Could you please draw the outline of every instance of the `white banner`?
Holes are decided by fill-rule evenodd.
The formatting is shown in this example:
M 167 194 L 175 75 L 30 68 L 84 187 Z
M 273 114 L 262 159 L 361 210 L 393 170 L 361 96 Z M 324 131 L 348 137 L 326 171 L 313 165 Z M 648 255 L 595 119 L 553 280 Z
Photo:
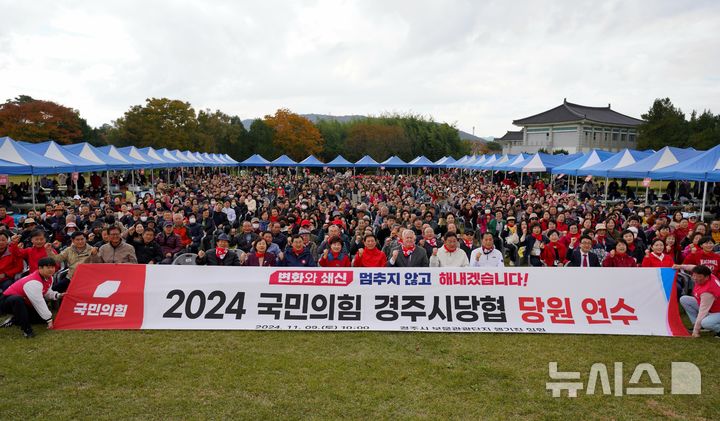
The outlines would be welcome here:
M 498 270 L 433 268 L 317 269 L 140 265 L 82 265 L 72 282 L 55 325 L 60 329 L 223 329 L 333 331 L 373 330 L 386 331 L 564 333 L 656 335 L 668 336 L 688 334 L 679 320 L 672 270 L 628 268 L 507 268 Z M 115 315 L 118 306 L 123 309 L 122 316 Z

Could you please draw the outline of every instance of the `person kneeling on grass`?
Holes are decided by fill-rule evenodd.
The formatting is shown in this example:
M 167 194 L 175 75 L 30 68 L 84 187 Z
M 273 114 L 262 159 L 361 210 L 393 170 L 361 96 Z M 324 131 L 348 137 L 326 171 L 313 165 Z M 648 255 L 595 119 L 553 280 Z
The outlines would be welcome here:
M 51 258 L 46 257 L 39 260 L 37 270 L 29 275 L 17 281 L 0 295 L 0 312 L 13 315 L 0 327 L 19 326 L 27 339 L 35 336 L 30 322 L 41 320 L 46 322 L 49 329 L 53 328 L 52 312 L 48 309 L 45 299 L 58 300 L 65 294 L 51 290 L 52 277 L 56 270 L 55 261 Z
M 692 295 L 688 295 L 680 297 L 680 303 L 693 325 L 692 336 L 696 338 L 700 336 L 700 329 L 704 328 L 715 332 L 715 337 L 720 339 L 720 280 L 714 275 L 709 267 L 702 265 L 696 265 L 691 271 L 694 284 Z

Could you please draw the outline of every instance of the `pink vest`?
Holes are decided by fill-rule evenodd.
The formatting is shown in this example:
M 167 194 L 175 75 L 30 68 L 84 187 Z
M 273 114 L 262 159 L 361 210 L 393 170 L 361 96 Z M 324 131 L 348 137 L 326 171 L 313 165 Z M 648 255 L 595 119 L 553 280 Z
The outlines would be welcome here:
M 52 277 L 48 278 L 47 280 L 43 280 L 38 271 L 36 271 L 19 280 L 14 283 L 3 292 L 3 295 L 8 296 L 16 295 L 23 297 L 25 301 L 29 301 L 24 290 L 25 284 L 31 281 L 40 281 L 43 286 L 42 292 L 44 296 L 49 289 L 52 283 Z

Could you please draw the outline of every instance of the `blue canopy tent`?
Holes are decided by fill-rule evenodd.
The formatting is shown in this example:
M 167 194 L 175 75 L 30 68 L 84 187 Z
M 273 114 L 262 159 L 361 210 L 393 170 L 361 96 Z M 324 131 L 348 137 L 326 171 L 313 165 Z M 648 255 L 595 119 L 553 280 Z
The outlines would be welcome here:
M 585 175 L 591 175 L 601 177 L 608 177 L 611 170 L 622 168 L 630 165 L 651 155 L 652 153 L 641 151 L 625 149 L 600 163 L 587 167 L 580 168 L 576 170 L 576 175 L 580 176 Z
M 155 161 L 162 163 L 163 167 L 167 168 L 175 166 L 175 161 L 170 161 L 166 158 L 162 156 L 162 154 L 158 151 L 151 147 L 140 148 L 139 151 Z
M 143 163 L 146 168 L 162 168 L 168 165 L 161 160 L 157 160 L 151 157 L 134 146 L 129 146 L 127 147 L 117 148 L 121 153 Z
M 102 171 L 106 170 L 106 165 L 101 165 L 85 159 L 72 153 L 51 140 L 49 141 L 35 144 L 23 142 L 19 142 L 32 151 L 54 160 L 59 161 L 72 166 L 74 172 L 81 172 Z M 76 193 L 78 190 L 77 179 L 74 182 Z
M 223 153 L 222 158 L 230 164 L 236 166 L 239 164 L 237 160 L 232 159 L 228 154 L 224 154 Z
M 409 162 L 408 161 L 408 166 L 414 168 L 433 168 L 434 166 L 434 162 L 428 159 L 427 157 L 423 156 L 419 156 Z
M 86 142 L 69 145 L 64 145 L 62 147 L 79 156 L 95 163 L 106 165 L 106 186 L 108 194 L 110 194 L 110 185 L 109 170 L 129 170 L 133 168 L 133 164 L 113 158 L 102 151 Z
M 692 148 L 684 149 L 666 146 L 653 154 L 628 166 L 608 171 L 608 177 L 619 178 L 631 178 L 640 179 L 650 177 L 650 173 L 670 166 L 682 161 L 690 159 L 702 153 Z M 646 190 L 645 203 L 648 203 L 649 186 L 646 186 Z
M 205 152 L 205 153 L 200 154 L 204 161 L 209 163 L 210 165 L 215 166 L 226 166 L 226 164 L 222 162 L 218 159 L 216 159 L 211 155 L 209 153 Z
M 15 141 L 9 137 L 0 138 L 0 159 L 2 163 L 0 166 L 6 174 L 31 174 L 31 193 L 33 206 L 36 205 L 34 175 L 45 174 L 56 174 L 62 172 L 74 171 L 74 167 L 63 162 L 48 158 L 44 156 L 34 152 Z
M 269 165 L 275 167 L 293 167 L 297 166 L 297 162 L 293 160 L 286 155 L 281 155 L 281 156 L 272 161 Z
M 321 167 L 325 166 L 325 164 L 319 160 L 313 155 L 311 155 L 300 162 L 299 162 L 298 166 L 303 167 Z
M 178 159 L 171 151 L 165 148 L 163 148 L 156 151 L 159 156 L 166 161 L 173 164 L 173 167 L 183 167 L 187 166 L 187 163 Z
M 203 163 L 196 158 L 193 154 L 192 152 L 186 150 L 184 151 L 180 151 L 179 153 L 179 157 L 184 158 L 190 163 L 192 167 L 199 167 L 203 166 Z
M 470 159 L 471 159 L 471 156 L 467 155 L 466 155 L 454 161 L 452 164 L 448 164 L 448 168 L 459 168 L 466 162 Z
M 612 170 L 608 173 L 609 177 L 620 178 L 633 178 L 640 179 L 650 177 L 650 173 L 675 164 L 682 161 L 692 158 L 703 153 L 692 148 L 684 149 L 667 146 L 649 156 L 630 165 Z
M 349 168 L 353 167 L 353 164 L 343 157 L 344 156 L 339 155 L 338 156 L 326 164 L 326 166 L 333 168 Z
M 269 166 L 270 162 L 258 154 L 254 154 L 245 160 L 240 163 L 240 166 L 254 167 L 258 167 Z
M 138 169 L 142 169 L 146 167 L 146 162 L 131 157 L 119 151 L 119 149 L 112 145 L 108 146 L 100 147 L 98 149 L 113 158 L 127 163 L 133 167 L 130 169 L 131 177 L 131 184 L 135 186 L 134 170 Z
M 212 160 L 213 160 L 219 164 L 222 165 L 227 165 L 228 163 L 221 158 L 220 155 L 216 154 L 209 154 Z
M 494 154 L 485 156 L 485 159 L 480 159 L 473 163 L 467 164 L 466 165 L 468 168 L 476 170 L 482 170 L 486 169 L 486 166 L 491 165 L 500 157 L 500 155 Z
M 509 159 L 505 162 L 496 166 L 495 165 L 495 170 L 497 170 L 508 171 L 510 166 L 514 165 L 527 159 L 530 155 L 522 153 L 519 153 L 521 154 L 516 155 L 511 159 Z
M 435 165 L 440 168 L 449 168 L 454 164 L 456 163 L 456 160 L 450 156 L 446 156 L 439 159 L 439 160 L 435 162 Z
M 104 171 L 106 166 L 92 162 L 72 153 L 54 141 L 50 140 L 42 143 L 37 143 L 17 142 L 26 148 L 38 154 L 73 167 L 73 171 L 81 172 L 96 171 Z
M 520 184 L 522 184 L 523 173 L 545 172 L 549 171 L 556 167 L 564 164 L 578 158 L 583 154 L 579 153 L 568 155 L 551 155 L 543 153 L 535 153 L 526 159 L 518 163 L 506 167 L 506 169 L 521 172 Z
M 190 167 L 194 166 L 192 162 L 187 159 L 179 150 L 166 150 L 168 151 L 164 153 L 164 155 L 168 155 L 168 154 L 172 157 L 177 161 L 179 166 L 184 167 Z
M 29 149 L 9 137 L 2 137 L 0 140 L 0 159 L 9 163 L 27 167 L 23 174 L 37 175 L 44 174 L 57 174 L 61 172 L 67 172 L 74 171 L 74 165 L 48 158 Z M 8 169 L 13 169 L 13 166 L 9 166 Z
M 577 191 L 578 180 L 577 175 L 578 169 L 587 168 L 600 163 L 610 158 L 614 155 L 613 153 L 595 149 L 594 149 L 589 152 L 584 153 L 578 158 L 565 164 L 555 167 L 550 171 L 554 174 L 564 174 L 570 176 L 575 176 L 575 191 Z M 608 189 L 608 180 L 606 177 L 605 186 L 605 199 L 607 203 Z M 568 191 L 570 185 L 568 181 Z
M 408 166 L 408 164 L 400 158 L 394 155 L 390 157 L 381 163 L 381 166 L 387 168 L 404 168 Z
M 554 174 L 577 175 L 577 170 L 590 167 L 606 160 L 613 156 L 615 153 L 594 149 L 589 152 L 583 153 L 579 158 L 556 167 L 552 168 L 551 172 Z
M 368 155 L 365 155 L 359 160 L 353 164 L 353 167 L 362 168 L 374 168 L 381 167 L 379 166 L 381 165 Z
M 487 156 L 483 155 L 477 156 L 478 155 L 473 155 L 466 158 L 467 159 L 457 161 L 454 165 L 455 168 L 464 169 L 469 169 L 473 165 L 479 162 L 483 162 L 487 160 Z
M 515 155 L 509 154 L 503 154 L 502 156 L 492 163 L 487 166 L 485 166 L 485 169 L 492 170 L 494 171 L 503 166 L 509 162 L 517 156 Z
M 707 192 L 707 182 L 720 181 L 720 144 L 709 150 L 701 153 L 695 157 L 661 169 L 651 171 L 649 177 L 653 179 L 668 180 L 692 180 L 704 182 L 701 212 L 701 219 L 704 219 L 705 207 Z

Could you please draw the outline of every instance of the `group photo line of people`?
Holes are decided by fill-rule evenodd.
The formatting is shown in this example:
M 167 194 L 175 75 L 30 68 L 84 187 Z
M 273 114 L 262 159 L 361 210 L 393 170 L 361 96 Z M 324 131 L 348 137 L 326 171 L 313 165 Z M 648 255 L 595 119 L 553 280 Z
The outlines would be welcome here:
M 588 177 L 579 188 L 566 178 L 496 172 L 472 172 L 456 169 L 405 174 L 401 171 L 379 170 L 365 175 L 329 168 L 311 170 L 298 168 L 247 169 L 234 174 L 226 168 L 176 169 L 160 172 L 153 186 L 145 173 L 117 172 L 106 181 L 95 173 L 87 183 L 82 175 L 74 180 L 66 174 L 39 179 L 38 196 L 46 205 L 21 213 L 17 206 L 31 196 L 29 182 L 11 183 L 0 188 L 0 312 L 11 315 L 2 326 L 19 326 L 26 337 L 33 337 L 32 322 L 45 322 L 52 328 L 52 312 L 46 301 L 62 299 L 80 263 L 179 264 L 233 266 L 323 267 L 472 267 L 499 268 L 507 266 L 562 267 L 661 267 L 677 269 L 680 302 L 693 325 L 693 337 L 705 328 L 720 334 L 720 207 L 720 184 L 711 184 L 709 190 L 701 190 L 698 182 L 681 181 L 668 183 L 652 204 L 638 202 L 627 180 L 609 180 L 610 186 L 597 185 Z M 704 218 L 697 201 L 702 194 L 712 217 Z M 109 195 L 107 181 L 117 188 Z M 132 186 L 130 179 L 147 188 Z M 613 198 L 601 195 L 612 190 Z

